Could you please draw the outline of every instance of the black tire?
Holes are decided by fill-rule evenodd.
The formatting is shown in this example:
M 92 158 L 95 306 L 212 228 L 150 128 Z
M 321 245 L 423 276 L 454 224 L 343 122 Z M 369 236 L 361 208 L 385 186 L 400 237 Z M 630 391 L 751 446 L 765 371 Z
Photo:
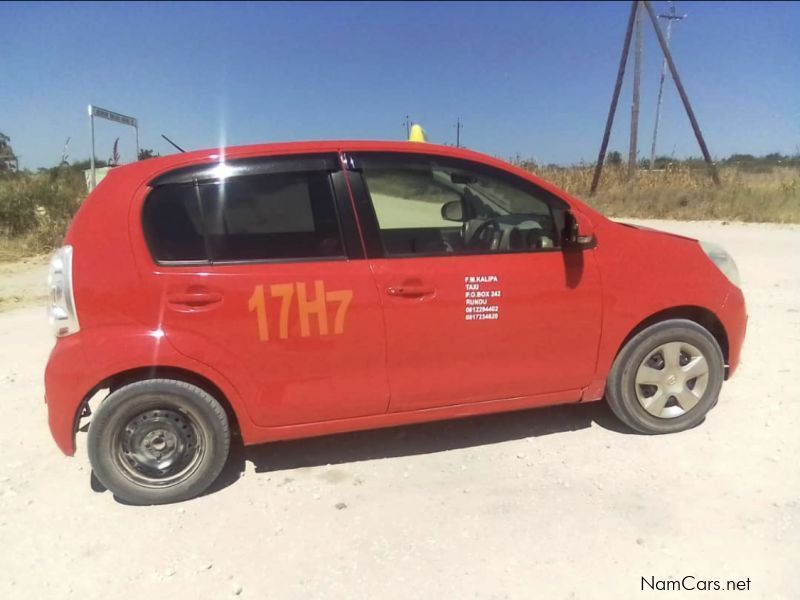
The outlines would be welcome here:
M 706 414 L 716 404 L 724 377 L 724 360 L 719 344 L 710 332 L 695 322 L 681 319 L 674 319 L 657 323 L 639 332 L 625 345 L 616 358 L 609 375 L 606 386 L 606 399 L 611 409 L 622 422 L 635 431 L 645 434 L 660 434 L 671 433 L 693 428 L 704 420 Z M 636 374 L 640 366 L 658 347 L 671 342 L 678 342 L 691 345 L 703 355 L 709 368 L 705 389 L 696 405 L 679 416 L 668 418 L 655 416 L 646 410 L 637 397 Z
M 136 505 L 164 504 L 189 499 L 202 493 L 219 475 L 227 459 L 230 443 L 230 430 L 225 410 L 215 398 L 197 386 L 181 381 L 166 379 L 153 379 L 131 383 L 112 392 L 95 411 L 88 433 L 88 452 L 91 465 L 98 480 L 121 500 Z

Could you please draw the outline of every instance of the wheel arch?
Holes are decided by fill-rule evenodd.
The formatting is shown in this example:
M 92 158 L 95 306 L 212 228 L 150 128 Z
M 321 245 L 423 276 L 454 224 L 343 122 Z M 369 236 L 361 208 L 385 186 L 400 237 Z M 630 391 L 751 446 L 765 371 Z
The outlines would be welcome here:
M 721 349 L 725 365 L 725 379 L 727 375 L 730 346 L 727 333 L 724 326 L 716 314 L 704 307 L 691 305 L 686 305 L 667 308 L 659 311 L 645 318 L 636 325 L 621 342 L 616 351 L 615 358 L 632 338 L 646 328 L 660 322 L 675 319 L 685 319 L 696 323 L 708 331 L 714 337 Z
M 168 366 L 153 366 L 149 367 L 137 367 L 118 372 L 105 378 L 92 388 L 83 400 L 76 415 L 75 431 L 77 429 L 80 418 L 92 397 L 99 391 L 103 389 L 108 389 L 112 392 L 128 384 L 140 381 L 155 379 L 172 379 L 195 385 L 212 396 L 223 406 L 229 421 L 229 425 L 232 431 L 241 434 L 241 429 L 238 415 L 227 396 L 219 386 L 210 379 L 194 371 L 180 367 Z

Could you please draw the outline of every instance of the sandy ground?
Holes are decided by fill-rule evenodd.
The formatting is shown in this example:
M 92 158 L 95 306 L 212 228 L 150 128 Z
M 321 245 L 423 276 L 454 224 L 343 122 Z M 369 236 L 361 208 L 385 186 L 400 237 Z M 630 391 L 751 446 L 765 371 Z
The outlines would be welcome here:
M 633 598 L 654 593 L 642 590 L 641 578 L 672 579 L 751 580 L 744 598 L 800 598 L 797 564 L 800 559 L 800 393 L 800 227 L 698 223 L 647 222 L 654 226 L 723 243 L 738 260 L 751 317 L 741 370 L 724 386 L 720 403 L 701 427 L 681 434 L 659 437 L 639 436 L 623 431 L 603 404 L 580 405 L 238 449 L 219 482 L 206 496 L 178 505 L 142 508 L 123 505 L 92 483 L 82 434 L 76 459 L 63 458 L 50 438 L 43 401 L 42 372 L 52 342 L 40 307 L 19 308 L 0 314 L 0 391 L 5 415 L 0 424 L 0 597 L 5 598 L 280 598 Z M 22 271 L 0 280 L 4 296 L 11 281 L 23 281 Z M 42 279 L 42 265 L 32 265 L 27 276 Z
M 42 306 L 46 296 L 46 281 L 49 256 L 41 256 L 14 262 L 0 262 L 0 311 L 6 311 L 25 306 L 36 305 Z

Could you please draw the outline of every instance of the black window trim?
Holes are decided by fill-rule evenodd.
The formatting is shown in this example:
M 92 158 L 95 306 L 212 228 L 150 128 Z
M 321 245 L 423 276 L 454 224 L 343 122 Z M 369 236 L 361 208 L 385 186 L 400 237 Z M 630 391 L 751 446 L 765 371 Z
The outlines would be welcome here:
M 326 262 L 339 262 L 365 258 L 348 193 L 344 181 L 338 154 L 334 153 L 318 154 L 262 157 L 232 160 L 225 163 L 230 170 L 226 179 L 252 175 L 277 174 L 299 172 L 326 172 L 332 196 L 343 253 L 335 256 L 230 260 L 213 260 L 204 219 L 200 219 L 207 258 L 196 260 L 161 260 L 156 258 L 146 236 L 142 236 L 154 265 L 169 267 L 213 266 Z M 170 185 L 192 185 L 198 204 L 200 204 L 199 185 L 218 182 L 221 178 L 211 176 L 220 163 L 212 163 L 179 168 L 160 175 L 149 182 L 150 190 L 142 204 L 140 222 L 144 233 L 144 208 L 153 190 L 159 187 Z
M 219 181 L 219 168 L 223 163 L 226 167 L 226 179 L 239 176 L 273 174 L 310 171 L 326 171 L 331 172 L 341 169 L 336 153 L 312 153 L 301 155 L 270 156 L 235 159 L 210 163 L 196 164 L 172 170 L 157 176 L 149 182 L 149 187 L 154 188 L 162 185 L 200 183 Z
M 386 258 L 390 259 L 427 258 L 448 258 L 472 256 L 539 254 L 565 251 L 563 232 L 556 230 L 558 236 L 557 245 L 552 248 L 542 248 L 534 250 L 508 250 L 488 252 L 481 250 L 453 253 L 429 252 L 388 254 L 385 250 L 380 234 L 380 227 L 362 170 L 365 161 L 375 157 L 388 158 L 400 161 L 404 159 L 415 160 L 428 160 L 473 170 L 529 187 L 537 192 L 537 197 L 547 205 L 553 219 L 556 210 L 567 212 L 572 208 L 567 202 L 541 187 L 507 171 L 477 162 L 435 154 L 379 151 L 361 151 L 347 154 L 348 175 L 367 250 L 367 254 L 369 259 Z

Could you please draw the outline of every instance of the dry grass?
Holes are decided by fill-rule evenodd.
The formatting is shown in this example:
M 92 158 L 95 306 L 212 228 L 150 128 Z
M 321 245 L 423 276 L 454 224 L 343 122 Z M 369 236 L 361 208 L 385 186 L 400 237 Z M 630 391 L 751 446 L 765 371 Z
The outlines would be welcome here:
M 689 220 L 719 220 L 755 222 L 800 223 L 800 169 L 796 167 L 768 167 L 755 172 L 733 167 L 722 167 L 719 171 L 722 186 L 716 187 L 710 179 L 706 170 L 701 168 L 675 167 L 659 171 L 639 171 L 633 180 L 628 180 L 626 168 L 612 166 L 604 168 L 597 195 L 589 197 L 593 166 L 565 168 L 548 167 L 533 169 L 535 173 L 583 200 L 608 216 Z
M 71 220 L 86 193 L 86 189 L 82 174 L 79 170 L 67 167 L 47 170 L 36 174 L 27 173 L 7 174 L 0 178 L 0 263 L 50 252 L 60 244 Z
M 23 259 L 41 256 L 46 256 L 53 252 L 60 244 L 64 236 L 66 228 L 63 223 L 51 223 L 44 223 L 34 231 L 17 236 L 0 235 L 0 263 L 14 262 Z
M 685 166 L 672 166 L 660 171 L 641 171 L 630 181 L 624 167 L 607 166 L 604 170 L 598 193 L 593 197 L 588 196 L 594 168 L 581 166 L 567 168 L 551 167 L 531 168 L 536 174 L 584 200 L 610 217 L 653 218 L 687 220 L 716 220 L 756 222 L 800 223 L 800 166 L 770 166 L 754 169 L 726 166 L 720 168 L 721 187 L 714 186 L 705 169 Z M 60 243 L 72 215 L 79 205 L 86 188 L 80 170 L 53 169 L 45 173 L 0 179 L 0 263 L 49 252 Z

